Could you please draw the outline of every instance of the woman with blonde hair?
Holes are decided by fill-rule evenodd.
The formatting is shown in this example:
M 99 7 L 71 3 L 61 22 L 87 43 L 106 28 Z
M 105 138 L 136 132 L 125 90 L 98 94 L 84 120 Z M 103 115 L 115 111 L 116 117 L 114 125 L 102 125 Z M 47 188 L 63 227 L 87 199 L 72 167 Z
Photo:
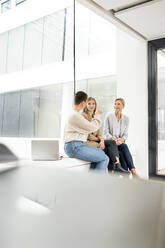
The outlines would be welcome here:
M 104 135 L 106 139 L 115 141 L 118 148 L 120 159 L 121 164 L 124 169 L 126 170 L 130 170 L 133 176 L 138 177 L 138 175 L 135 168 L 131 154 L 127 145 L 125 142 L 128 136 L 129 118 L 121 112 L 125 106 L 125 102 L 123 98 L 117 98 L 115 101 L 114 105 L 115 113 L 112 113 L 108 115 L 105 121 Z
M 119 160 L 119 155 L 116 143 L 114 140 L 104 140 L 101 134 L 100 130 L 98 130 L 94 132 L 89 134 L 87 140 L 88 141 L 83 144 L 88 145 L 97 148 L 99 148 L 103 150 L 109 158 L 113 164 L 113 170 L 117 170 L 119 172 L 123 172 L 128 173 L 128 171 L 124 170 L 121 166 Z M 82 114 L 88 121 L 92 121 L 95 115 L 97 107 L 97 104 L 95 99 L 89 96 L 86 107 L 84 109 Z

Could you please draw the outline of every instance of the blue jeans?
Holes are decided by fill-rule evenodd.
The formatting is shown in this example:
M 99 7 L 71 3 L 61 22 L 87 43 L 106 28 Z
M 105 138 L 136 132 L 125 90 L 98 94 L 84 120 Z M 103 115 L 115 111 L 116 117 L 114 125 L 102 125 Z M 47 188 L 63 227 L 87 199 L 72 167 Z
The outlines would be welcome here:
M 72 158 L 75 158 L 91 162 L 91 167 L 89 168 L 94 169 L 100 171 L 106 171 L 109 161 L 109 160 L 108 156 L 104 153 L 104 151 L 99 148 L 96 148 L 89 146 L 84 145 L 82 141 L 73 141 L 65 143 L 64 149 L 67 155 Z

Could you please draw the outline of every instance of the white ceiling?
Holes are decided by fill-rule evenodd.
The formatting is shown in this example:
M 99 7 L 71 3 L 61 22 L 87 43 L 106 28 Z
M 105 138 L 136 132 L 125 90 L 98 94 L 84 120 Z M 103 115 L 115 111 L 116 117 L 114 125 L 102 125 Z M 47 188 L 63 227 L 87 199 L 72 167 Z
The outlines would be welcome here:
M 144 36 L 149 40 L 157 38 L 165 37 L 165 0 L 160 0 L 162 1 L 151 2 L 141 6 L 127 10 L 116 13 L 115 16 L 117 17 L 125 23 L 132 27 L 135 30 Z
M 143 3 L 141 3 L 145 1 L 144 0 L 139 1 L 121 0 L 92 0 L 98 4 L 103 8 L 114 13 L 114 16 L 118 18 L 121 21 L 126 24 L 149 40 L 165 37 L 165 0 L 154 0 Z M 138 2 L 138 6 L 131 7 L 131 3 L 133 5 Z M 120 12 L 120 9 L 124 9 L 122 10 Z
M 126 6 L 132 5 L 138 3 L 144 2 L 144 0 L 94 0 L 96 3 L 102 7 L 107 10 L 122 8 Z

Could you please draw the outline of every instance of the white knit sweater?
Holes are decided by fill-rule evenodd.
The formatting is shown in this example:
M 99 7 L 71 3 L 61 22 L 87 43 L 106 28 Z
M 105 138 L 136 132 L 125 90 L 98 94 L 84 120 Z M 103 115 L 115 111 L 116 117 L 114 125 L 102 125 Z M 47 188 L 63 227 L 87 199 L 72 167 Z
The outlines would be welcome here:
M 77 141 L 83 141 L 83 142 L 87 141 L 88 134 L 96 131 L 100 128 L 101 124 L 101 120 L 99 116 L 97 115 L 91 120 L 93 121 L 89 121 L 82 116 L 81 113 L 74 111 L 73 111 L 71 115 L 69 117 L 67 122 L 65 126 L 64 135 L 64 142 Z

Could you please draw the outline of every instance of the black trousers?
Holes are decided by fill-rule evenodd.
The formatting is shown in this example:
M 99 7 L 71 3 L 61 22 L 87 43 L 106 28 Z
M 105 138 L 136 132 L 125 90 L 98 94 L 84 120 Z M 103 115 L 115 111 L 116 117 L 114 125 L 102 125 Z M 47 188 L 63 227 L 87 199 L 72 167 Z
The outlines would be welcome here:
M 117 148 L 119 155 L 120 162 L 122 167 L 126 170 L 128 170 L 135 169 L 134 162 L 133 164 L 133 159 L 128 147 L 127 144 L 124 143 L 118 146 L 117 147 Z M 111 159 L 111 157 L 109 162 L 108 169 L 109 170 L 113 170 L 114 166 L 113 163 L 114 163 Z
M 104 140 L 105 146 L 104 153 L 105 151 L 105 153 L 109 158 L 108 170 L 113 170 L 114 164 L 116 161 L 116 157 L 120 158 L 119 157 L 119 155 L 118 146 L 117 146 L 115 141 L 113 140 Z
M 120 160 L 121 166 L 126 170 L 128 170 L 135 169 L 134 162 L 133 164 L 133 159 L 128 147 L 127 144 L 124 143 L 120 145 L 119 144 L 118 148 Z

